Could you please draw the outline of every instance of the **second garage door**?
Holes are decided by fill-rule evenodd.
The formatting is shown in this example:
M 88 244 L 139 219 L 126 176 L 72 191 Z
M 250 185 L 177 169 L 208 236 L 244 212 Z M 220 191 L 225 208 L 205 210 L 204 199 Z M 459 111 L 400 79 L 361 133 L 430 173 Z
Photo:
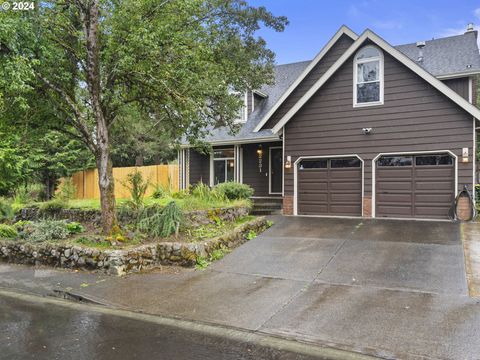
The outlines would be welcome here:
M 335 158 L 327 159 L 323 158 L 302 160 L 298 165 L 297 196 L 297 213 L 300 215 L 326 215 L 349 216 L 361 216 L 362 212 L 362 163 L 357 157 L 349 157 L 347 158 Z
M 447 219 L 451 205 L 454 200 L 455 184 L 455 160 L 448 154 L 420 154 L 414 155 L 382 156 L 376 161 L 376 217 L 434 218 Z

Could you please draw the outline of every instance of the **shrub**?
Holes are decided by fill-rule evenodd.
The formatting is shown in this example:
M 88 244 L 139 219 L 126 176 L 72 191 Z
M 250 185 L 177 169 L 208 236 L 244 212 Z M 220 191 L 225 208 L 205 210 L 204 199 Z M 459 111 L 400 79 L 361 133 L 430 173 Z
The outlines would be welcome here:
M 217 188 L 211 188 L 205 184 L 201 182 L 194 186 L 191 192 L 191 195 L 201 200 L 209 202 L 210 201 L 225 201 L 225 194 L 217 190 Z
M 17 230 L 12 226 L 4 224 L 0 224 L 0 238 L 16 238 L 18 235 Z
M 70 200 L 74 199 L 76 194 L 76 187 L 71 178 L 65 178 L 63 182 L 59 192 L 57 195 L 57 198 L 62 201 L 67 202 Z
M 32 221 L 25 220 L 21 220 L 16 222 L 13 224 L 13 226 L 18 232 L 24 231 L 22 230 L 26 227 L 25 226 L 32 224 Z
M 85 231 L 85 228 L 78 222 L 70 222 L 66 224 L 66 227 L 69 233 L 72 234 L 76 234 L 81 233 Z
M 127 181 L 125 185 L 128 189 L 130 193 L 131 199 L 131 203 L 132 207 L 137 209 L 143 207 L 143 201 L 144 197 L 149 185 L 149 182 L 144 180 L 141 172 L 136 171 L 127 176 Z
M 43 221 L 27 224 L 19 235 L 24 239 L 30 242 L 56 241 L 66 239 L 70 233 L 69 232 L 66 225 L 67 225 L 66 221 L 58 221 L 47 220 Z
M 44 215 L 53 214 L 67 208 L 67 204 L 64 200 L 57 198 L 55 198 L 51 200 L 43 203 L 39 206 L 40 213 Z
M 170 201 L 166 207 L 160 210 L 158 206 L 151 207 L 142 214 L 138 224 L 138 229 L 151 235 L 157 237 L 167 237 L 174 233 L 178 235 L 179 228 L 183 220 L 183 215 L 181 210 L 178 206 L 175 201 Z
M 14 211 L 9 201 L 5 200 L 7 199 L 0 198 L 0 221 L 7 221 L 11 220 L 14 216 Z
M 172 195 L 173 198 L 176 199 L 183 199 L 187 198 L 190 194 L 189 194 L 188 190 L 179 190 L 181 191 L 174 192 Z
M 234 182 L 226 182 L 216 185 L 215 188 L 216 190 L 230 200 L 248 199 L 254 194 L 254 190 L 250 186 L 246 184 L 242 184 Z
M 157 185 L 154 190 L 152 194 L 152 198 L 159 199 L 160 199 L 166 196 L 168 193 L 163 187 L 162 185 Z

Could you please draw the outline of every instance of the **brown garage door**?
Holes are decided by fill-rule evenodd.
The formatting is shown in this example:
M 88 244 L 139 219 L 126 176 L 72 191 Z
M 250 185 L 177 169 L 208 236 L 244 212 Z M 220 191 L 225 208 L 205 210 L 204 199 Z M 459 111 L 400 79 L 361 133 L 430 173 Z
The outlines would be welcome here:
M 303 160 L 298 164 L 297 203 L 297 213 L 301 215 L 329 215 L 352 216 L 361 216 L 362 210 L 362 163 L 358 158 L 354 157 L 348 158 L 322 159 L 313 159 Z
M 421 154 L 415 155 L 384 156 L 378 159 L 376 165 L 376 217 L 436 218 L 448 218 L 449 209 L 454 199 L 455 179 L 455 166 L 454 159 L 448 154 Z

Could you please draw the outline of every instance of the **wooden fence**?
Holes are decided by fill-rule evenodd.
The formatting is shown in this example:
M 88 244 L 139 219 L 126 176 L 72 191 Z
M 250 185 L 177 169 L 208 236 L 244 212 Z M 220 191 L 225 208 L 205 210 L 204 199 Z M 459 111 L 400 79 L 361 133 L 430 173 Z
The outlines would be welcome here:
M 151 194 L 157 185 L 161 185 L 165 188 L 169 188 L 174 191 L 178 191 L 178 165 L 155 165 L 151 166 L 114 168 L 113 173 L 115 181 L 115 198 L 130 198 L 130 193 L 126 185 L 128 175 L 137 171 L 142 173 L 144 179 L 149 181 L 150 185 L 147 191 L 147 196 Z M 98 182 L 98 172 L 95 168 L 88 170 L 82 171 L 75 173 L 72 177 L 73 184 L 76 186 L 76 199 L 98 199 L 100 196 Z

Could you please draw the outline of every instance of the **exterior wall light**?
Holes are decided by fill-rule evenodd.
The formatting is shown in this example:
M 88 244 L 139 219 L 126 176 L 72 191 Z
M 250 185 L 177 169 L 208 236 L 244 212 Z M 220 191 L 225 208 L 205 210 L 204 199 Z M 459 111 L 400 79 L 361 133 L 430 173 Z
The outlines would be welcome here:
M 372 128 L 363 128 L 362 130 L 363 134 L 367 135 L 371 133 L 372 132 Z
M 291 156 L 287 156 L 286 162 L 285 163 L 285 167 L 286 169 L 290 169 L 292 166 L 291 160 Z

